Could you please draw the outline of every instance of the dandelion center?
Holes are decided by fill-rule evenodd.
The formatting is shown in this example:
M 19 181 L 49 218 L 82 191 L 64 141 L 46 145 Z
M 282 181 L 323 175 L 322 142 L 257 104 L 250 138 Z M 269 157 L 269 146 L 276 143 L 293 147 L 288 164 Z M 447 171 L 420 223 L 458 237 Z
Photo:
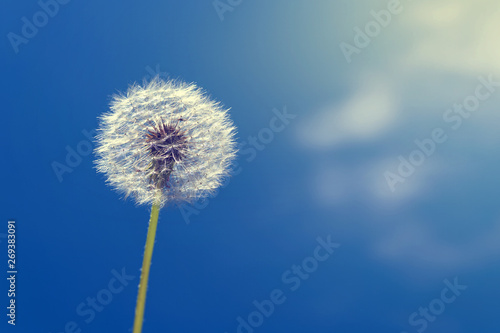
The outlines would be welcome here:
M 178 128 L 177 124 L 175 125 L 167 123 L 161 119 L 146 133 L 146 141 L 148 153 L 151 157 L 151 162 L 148 169 L 149 173 L 149 182 L 159 189 L 169 186 L 167 185 L 176 162 L 180 162 L 185 157 L 187 148 L 187 138 L 184 132 Z

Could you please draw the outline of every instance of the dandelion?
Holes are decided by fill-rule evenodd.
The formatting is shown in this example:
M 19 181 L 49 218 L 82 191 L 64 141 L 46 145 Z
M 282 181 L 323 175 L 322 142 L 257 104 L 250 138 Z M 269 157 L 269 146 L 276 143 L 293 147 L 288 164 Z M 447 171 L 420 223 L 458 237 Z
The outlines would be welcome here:
M 236 147 L 234 139 L 235 128 L 226 111 L 220 104 L 209 99 L 204 91 L 193 84 L 175 81 L 163 81 L 157 77 L 143 86 L 136 84 L 132 85 L 125 94 L 114 95 L 111 104 L 111 111 L 100 118 L 100 124 L 97 137 L 96 160 L 97 170 L 105 174 L 108 184 L 126 197 L 132 197 L 138 205 L 148 204 L 152 207 L 139 288 L 133 332 L 140 333 L 142 329 L 147 284 L 159 212 L 160 208 L 171 203 L 188 202 L 211 195 L 221 184 L 224 177 L 229 175 L 230 166 L 236 154 Z

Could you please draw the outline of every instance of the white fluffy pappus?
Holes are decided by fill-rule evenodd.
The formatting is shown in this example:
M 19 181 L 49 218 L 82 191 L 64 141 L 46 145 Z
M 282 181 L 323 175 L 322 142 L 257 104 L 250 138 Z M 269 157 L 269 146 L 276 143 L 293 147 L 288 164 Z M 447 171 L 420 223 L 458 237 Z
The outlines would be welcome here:
M 190 201 L 210 195 L 220 186 L 224 178 L 229 175 L 230 168 L 237 151 L 234 138 L 236 130 L 225 109 L 217 102 L 211 100 L 203 90 L 194 84 L 177 81 L 164 81 L 157 77 L 142 85 L 135 84 L 129 87 L 126 94 L 113 95 L 109 112 L 101 116 L 97 137 L 97 145 L 95 150 L 97 170 L 105 174 L 107 183 L 127 197 L 132 196 L 138 205 L 158 203 L 162 206 L 169 203 Z

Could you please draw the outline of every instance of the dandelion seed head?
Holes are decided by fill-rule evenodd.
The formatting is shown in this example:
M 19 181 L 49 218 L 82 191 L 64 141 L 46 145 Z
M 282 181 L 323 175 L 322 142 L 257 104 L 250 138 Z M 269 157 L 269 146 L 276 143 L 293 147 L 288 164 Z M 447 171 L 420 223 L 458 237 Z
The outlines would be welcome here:
M 109 112 L 101 116 L 97 137 L 96 156 L 97 170 L 105 174 L 108 184 L 128 197 L 133 197 L 138 204 L 151 204 L 159 200 L 161 206 L 170 203 L 195 200 L 212 194 L 229 174 L 230 167 L 236 154 L 236 145 L 234 139 L 236 130 L 225 109 L 218 103 L 210 99 L 205 92 L 194 84 L 175 81 L 163 81 L 157 77 L 145 85 L 133 84 L 126 93 L 113 96 Z

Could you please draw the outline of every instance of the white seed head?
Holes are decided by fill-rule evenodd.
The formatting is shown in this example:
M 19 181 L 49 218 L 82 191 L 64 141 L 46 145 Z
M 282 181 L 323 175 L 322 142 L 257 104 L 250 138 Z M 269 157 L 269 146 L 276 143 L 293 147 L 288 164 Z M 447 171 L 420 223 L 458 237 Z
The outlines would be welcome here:
M 151 204 L 158 201 L 162 206 L 168 203 L 190 201 L 210 195 L 220 186 L 223 179 L 228 176 L 231 164 L 236 154 L 236 145 L 234 140 L 235 128 L 226 111 L 220 104 L 209 99 L 204 91 L 193 84 L 176 81 L 163 81 L 157 77 L 145 85 L 134 84 L 123 94 L 113 96 L 110 111 L 101 116 L 97 139 L 96 156 L 97 170 L 105 174 L 109 184 L 127 197 L 132 196 L 138 204 Z

